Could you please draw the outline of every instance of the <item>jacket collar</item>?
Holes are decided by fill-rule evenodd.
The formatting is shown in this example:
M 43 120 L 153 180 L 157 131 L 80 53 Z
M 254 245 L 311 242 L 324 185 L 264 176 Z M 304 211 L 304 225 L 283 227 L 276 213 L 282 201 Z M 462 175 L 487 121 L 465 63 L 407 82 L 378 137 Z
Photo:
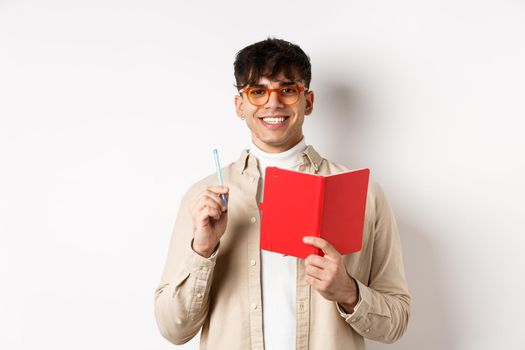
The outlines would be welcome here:
M 244 149 L 235 164 L 237 171 L 242 175 L 246 169 L 252 166 L 257 167 L 257 160 L 254 156 L 250 154 L 248 149 Z M 306 149 L 301 153 L 312 166 L 315 172 L 318 171 L 321 165 L 323 159 L 311 145 L 308 145 Z

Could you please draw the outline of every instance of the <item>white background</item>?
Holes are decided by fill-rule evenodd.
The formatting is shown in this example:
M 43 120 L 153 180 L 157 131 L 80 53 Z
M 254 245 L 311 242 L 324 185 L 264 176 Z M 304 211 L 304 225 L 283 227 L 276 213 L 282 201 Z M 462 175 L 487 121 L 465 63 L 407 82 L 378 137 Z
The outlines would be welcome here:
M 211 149 L 219 147 L 223 165 L 234 161 L 249 141 L 248 129 L 234 115 L 233 60 L 238 49 L 271 35 L 298 43 L 310 55 L 313 66 L 312 89 L 317 93 L 314 113 L 305 122 L 306 141 L 328 158 L 352 168 L 369 166 L 375 179 L 382 185 L 395 211 L 401 233 L 408 280 L 413 299 L 412 324 L 402 340 L 392 346 L 369 342 L 369 349 L 427 350 L 450 349 L 525 349 L 525 266 L 524 249 L 525 185 L 524 129 L 525 107 L 525 6 L 523 1 L 497 0 L 488 1 L 418 0 L 386 1 L 229 1 L 203 2 L 98 0 L 82 1 L 1 1 L 0 9 L 0 349 L 173 349 L 158 333 L 153 315 L 153 292 L 158 284 L 180 198 L 190 184 L 214 171 Z M 196 339 L 178 349 L 198 349 Z

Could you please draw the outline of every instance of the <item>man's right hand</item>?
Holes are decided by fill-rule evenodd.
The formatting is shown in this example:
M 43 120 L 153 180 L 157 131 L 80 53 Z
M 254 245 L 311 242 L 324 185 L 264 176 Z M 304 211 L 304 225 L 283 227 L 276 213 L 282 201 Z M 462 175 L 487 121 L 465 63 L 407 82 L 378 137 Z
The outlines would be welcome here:
M 228 217 L 227 212 L 227 208 L 222 201 L 219 194 L 224 194 L 228 198 L 229 189 L 224 186 L 210 187 L 200 193 L 191 210 L 193 225 L 193 238 L 192 249 L 198 254 L 207 258 L 213 253 L 226 229 Z

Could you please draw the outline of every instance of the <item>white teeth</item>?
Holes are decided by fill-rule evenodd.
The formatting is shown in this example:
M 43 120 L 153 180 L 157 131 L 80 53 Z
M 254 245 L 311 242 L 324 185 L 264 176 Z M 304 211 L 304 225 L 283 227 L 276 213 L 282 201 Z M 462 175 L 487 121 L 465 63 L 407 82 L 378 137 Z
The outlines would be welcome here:
M 278 117 L 276 118 L 270 117 L 266 118 L 263 118 L 264 122 L 271 124 L 279 124 L 283 122 L 284 122 L 285 118 L 283 117 Z

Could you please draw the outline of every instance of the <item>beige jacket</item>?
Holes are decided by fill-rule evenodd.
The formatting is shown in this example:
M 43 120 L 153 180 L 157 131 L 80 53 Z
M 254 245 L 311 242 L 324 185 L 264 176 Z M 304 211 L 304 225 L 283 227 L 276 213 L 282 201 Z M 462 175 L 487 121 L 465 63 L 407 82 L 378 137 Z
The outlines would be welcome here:
M 219 247 L 208 260 L 191 250 L 192 230 L 191 205 L 201 191 L 216 184 L 216 174 L 211 175 L 192 186 L 182 200 L 173 232 L 166 263 L 160 283 L 155 293 L 155 316 L 161 334 L 172 343 L 181 344 L 190 340 L 202 328 L 200 349 L 232 350 L 263 349 L 263 331 L 259 237 L 260 231 L 260 215 L 256 201 L 257 188 L 260 178 L 256 158 L 245 149 L 238 160 L 222 169 L 225 184 L 230 188 L 228 208 L 228 225 Z M 365 348 L 363 337 L 383 342 L 394 342 L 405 332 L 410 314 L 410 299 L 405 278 L 399 235 L 394 216 L 382 190 L 375 182 L 370 181 L 367 198 L 366 215 L 362 251 L 347 255 L 343 258 L 348 273 L 357 280 L 361 299 L 360 305 L 352 315 L 341 315 L 336 303 L 326 300 L 305 282 L 304 260 L 297 258 L 296 318 L 296 349 L 326 350 L 349 349 L 361 350 Z M 303 153 L 304 162 L 299 170 L 324 176 L 349 170 L 323 158 L 309 145 Z

